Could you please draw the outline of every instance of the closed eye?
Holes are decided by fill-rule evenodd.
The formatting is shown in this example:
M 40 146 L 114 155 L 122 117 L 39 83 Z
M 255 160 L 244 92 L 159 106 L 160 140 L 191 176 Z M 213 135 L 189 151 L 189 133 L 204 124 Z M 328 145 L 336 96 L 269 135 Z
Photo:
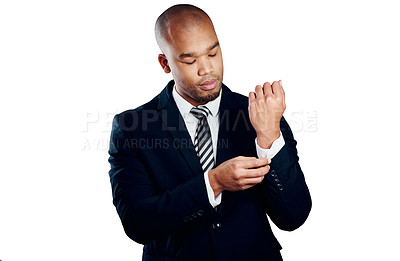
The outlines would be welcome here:
M 195 60 L 191 62 L 184 62 L 184 63 L 189 65 L 194 64 L 196 60 Z

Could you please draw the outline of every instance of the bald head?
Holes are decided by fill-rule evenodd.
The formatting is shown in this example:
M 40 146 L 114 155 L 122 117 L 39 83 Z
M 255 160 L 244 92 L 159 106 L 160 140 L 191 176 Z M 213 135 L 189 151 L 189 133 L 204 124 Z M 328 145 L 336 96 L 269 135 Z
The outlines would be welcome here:
M 207 22 L 212 24 L 211 20 L 207 14 L 201 9 L 195 6 L 187 4 L 179 4 L 171 7 L 164 11 L 158 18 L 155 25 L 155 34 L 157 43 L 160 48 L 162 52 L 165 52 L 165 46 L 169 41 L 171 26 L 175 29 L 185 30 L 188 31 L 195 27 Z

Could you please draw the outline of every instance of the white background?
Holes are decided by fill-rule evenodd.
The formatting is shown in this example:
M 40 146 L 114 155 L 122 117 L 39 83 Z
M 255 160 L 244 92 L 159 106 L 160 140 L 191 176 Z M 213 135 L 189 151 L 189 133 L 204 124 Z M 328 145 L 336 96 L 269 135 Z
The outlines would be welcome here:
M 130 240 L 124 233 L 112 202 L 108 173 L 107 152 L 111 118 L 115 113 L 141 105 L 159 93 L 172 76 L 164 74 L 157 62 L 158 49 L 153 34 L 154 22 L 160 13 L 177 1 L 140 1 L 140 5 L 132 1 L 16 1 L 0 2 L 0 113 L 1 117 L 0 224 L 0 257 L 1 261 L 126 260 L 141 260 L 141 246 Z M 298 141 L 300 162 L 313 197 L 313 209 L 306 223 L 293 233 L 274 230 L 283 247 L 284 261 L 309 260 L 399 260 L 399 147 L 399 96 L 400 48 L 399 31 L 400 19 L 395 1 L 249 1 L 190 1 L 207 11 L 214 22 L 224 55 L 225 75 L 224 81 L 232 90 L 247 95 L 257 84 L 282 79 L 287 98 L 286 116 Z

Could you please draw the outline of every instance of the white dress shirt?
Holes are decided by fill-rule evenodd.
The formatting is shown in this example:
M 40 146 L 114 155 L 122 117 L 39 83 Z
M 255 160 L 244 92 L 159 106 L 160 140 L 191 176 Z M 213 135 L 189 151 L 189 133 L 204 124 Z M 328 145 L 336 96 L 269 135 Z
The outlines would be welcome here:
M 194 106 L 184 99 L 176 90 L 175 85 L 173 89 L 172 95 L 175 101 L 180 112 L 193 143 L 194 143 L 195 133 L 198 122 L 198 120 L 190 111 Z M 219 110 L 220 102 L 222 94 L 222 87 L 219 96 L 214 100 L 209 102 L 204 105 L 210 110 L 211 114 L 208 115 L 207 119 L 210 129 L 212 139 L 214 160 L 216 163 L 217 145 L 219 126 Z M 274 141 L 270 149 L 264 149 L 258 146 L 257 139 L 255 140 L 257 155 L 260 158 L 268 158 L 272 159 L 281 149 L 285 143 L 281 133 L 280 137 Z M 222 197 L 222 192 L 214 198 L 214 192 L 211 187 L 208 176 L 208 171 L 204 173 L 204 178 L 207 191 L 208 198 L 210 203 L 212 207 L 216 207 L 221 203 Z

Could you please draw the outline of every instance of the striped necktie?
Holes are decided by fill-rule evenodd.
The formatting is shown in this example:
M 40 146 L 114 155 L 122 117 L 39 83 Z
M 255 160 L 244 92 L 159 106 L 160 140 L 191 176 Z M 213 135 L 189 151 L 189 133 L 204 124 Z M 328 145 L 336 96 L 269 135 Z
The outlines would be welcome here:
M 190 112 L 199 120 L 196 130 L 195 135 L 194 142 L 194 146 L 197 154 L 200 160 L 201 165 L 204 172 L 208 171 L 214 167 L 214 161 L 212 141 L 210 129 L 207 121 L 207 117 L 210 112 L 207 107 L 203 106 L 193 107 Z

